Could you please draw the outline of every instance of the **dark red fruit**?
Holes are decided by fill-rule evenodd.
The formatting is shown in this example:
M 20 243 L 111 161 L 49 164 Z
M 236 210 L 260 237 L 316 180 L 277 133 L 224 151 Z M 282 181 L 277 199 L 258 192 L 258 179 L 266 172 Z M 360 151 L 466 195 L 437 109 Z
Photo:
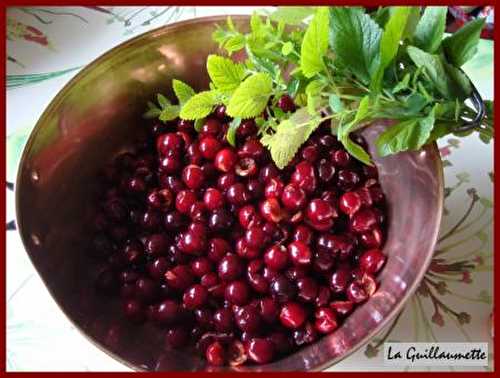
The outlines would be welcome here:
M 232 149 L 228 148 L 224 148 L 217 153 L 214 160 L 214 165 L 218 170 L 226 173 L 232 171 L 237 161 L 237 155 Z
M 206 350 L 205 355 L 206 358 L 208 363 L 214 366 L 221 366 L 225 364 L 225 352 L 223 347 L 221 343 L 217 341 L 216 341 L 211 344 L 210 344 Z
M 142 303 L 134 299 L 129 299 L 124 302 L 123 308 L 125 316 L 131 321 L 135 323 L 143 323 L 146 318 L 146 313 L 145 309 L 142 304 Z
M 284 326 L 287 328 L 296 329 L 302 326 L 306 319 L 307 314 L 303 306 L 295 302 L 288 302 L 283 305 L 280 311 L 279 317 L 282 324 Z
M 189 340 L 189 334 L 185 327 L 181 326 L 176 326 L 176 327 L 169 329 L 166 334 L 166 344 L 175 349 L 183 347 L 188 344 Z
M 176 210 L 183 214 L 189 214 L 189 212 L 192 206 L 196 201 L 197 200 L 196 195 L 193 190 L 182 190 L 177 194 L 176 199 Z
M 203 157 L 203 158 L 211 160 L 214 159 L 217 154 L 221 148 L 221 144 L 220 143 L 217 139 L 212 136 L 207 136 L 202 139 L 201 139 L 198 147 L 200 152 Z
M 257 308 L 250 305 L 246 305 L 236 310 L 234 314 L 236 324 L 241 331 L 253 333 L 258 331 L 261 323 L 261 317 Z
M 374 228 L 378 223 L 377 214 L 370 208 L 364 209 L 359 211 L 352 217 L 351 222 L 351 226 L 352 230 L 359 233 L 366 232 Z
M 367 273 L 374 274 L 380 270 L 384 264 L 386 259 L 385 255 L 378 249 L 372 249 L 363 253 L 359 259 L 359 264 L 361 269 Z
M 304 243 L 300 241 L 294 241 L 288 245 L 288 251 L 290 259 L 294 265 L 310 265 L 312 258 L 312 254 L 308 246 Z
M 286 113 L 289 112 L 294 112 L 296 108 L 293 100 L 290 96 L 286 95 L 282 95 L 284 96 L 281 96 L 277 103 L 277 105 L 282 111 Z
M 204 175 L 202 169 L 198 165 L 192 164 L 187 166 L 183 169 L 182 176 L 183 181 L 188 188 L 192 189 L 196 189 L 200 187 L 204 182 Z
M 243 158 L 238 161 L 238 162 L 235 167 L 235 172 L 238 176 L 243 177 L 251 177 L 256 175 L 258 171 L 258 167 L 257 164 L 253 158 Z
M 342 212 L 350 216 L 356 213 L 361 207 L 362 203 L 360 195 L 356 192 L 346 192 L 341 196 L 339 203 L 339 207 Z
M 352 310 L 354 306 L 354 303 L 350 301 L 335 301 L 330 303 L 330 308 L 332 308 L 338 316 L 343 317 L 347 316 Z
M 330 202 L 322 199 L 313 199 L 308 205 L 306 211 L 306 216 L 313 224 L 317 224 L 328 221 L 337 216 L 335 209 Z
M 318 293 L 318 284 L 313 278 L 309 277 L 306 277 L 297 279 L 298 297 L 301 300 L 305 302 L 314 302 L 315 299 Z
M 225 299 L 234 304 L 240 306 L 242 306 L 248 303 L 250 293 L 250 289 L 245 281 L 240 280 L 238 281 L 233 281 L 228 284 L 225 289 Z
M 248 345 L 248 357 L 254 362 L 258 364 L 264 364 L 272 361 L 274 354 L 274 346 L 271 341 L 261 338 L 252 338 Z
M 281 303 L 287 302 L 291 300 L 295 297 L 297 293 L 297 289 L 296 285 L 285 276 L 284 275 L 280 275 L 271 280 L 270 286 L 270 292 L 272 297 L 276 300 Z
M 327 334 L 333 332 L 338 326 L 338 324 L 335 313 L 332 309 L 325 307 L 321 307 L 316 310 L 315 315 L 316 320 L 315 321 L 315 327 L 317 331 L 323 334 Z
M 226 254 L 220 261 L 218 265 L 218 274 L 221 279 L 225 281 L 231 281 L 236 279 L 240 277 L 243 272 L 244 267 L 242 262 L 240 258 L 233 254 Z
M 260 213 L 264 219 L 270 222 L 278 223 L 284 218 L 284 214 L 278 201 L 276 198 L 270 198 L 263 201 L 260 205 Z
M 281 196 L 281 201 L 286 208 L 292 211 L 297 211 L 304 207 L 306 203 L 306 195 L 305 191 L 295 184 L 288 184 L 283 190 Z
M 288 252 L 286 248 L 282 245 L 277 244 L 271 247 L 265 252 L 264 257 L 264 261 L 267 266 L 274 270 L 278 271 L 284 269 L 288 264 Z
M 302 161 L 297 165 L 293 174 L 292 173 L 291 181 L 306 192 L 309 193 L 313 192 L 317 186 L 316 176 L 313 165 L 307 161 Z

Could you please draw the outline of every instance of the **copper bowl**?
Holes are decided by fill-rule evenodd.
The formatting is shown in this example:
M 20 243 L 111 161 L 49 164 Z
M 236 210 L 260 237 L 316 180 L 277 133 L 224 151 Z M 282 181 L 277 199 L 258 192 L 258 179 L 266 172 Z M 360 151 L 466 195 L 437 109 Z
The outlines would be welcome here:
M 91 63 L 70 81 L 56 96 L 40 118 L 30 137 L 22 156 L 17 183 L 16 202 L 19 228 L 27 252 L 49 291 L 61 309 L 81 332 L 93 343 L 111 356 L 136 370 L 207 370 L 204 360 L 192 351 L 165 351 L 161 332 L 149 326 L 130 327 L 119 314 L 119 305 L 116 301 L 102 298 L 96 294 L 91 283 L 98 270 L 87 256 L 89 229 L 98 170 L 115 154 L 125 149 L 141 126 L 141 117 L 147 101 L 159 91 L 169 93 L 171 78 L 180 78 L 199 90 L 208 86 L 205 64 L 207 55 L 218 50 L 211 38 L 216 23 L 225 22 L 225 16 L 191 20 L 170 25 L 148 32 L 118 46 Z M 418 151 L 403 153 L 391 157 L 374 159 L 379 170 L 381 184 L 388 200 L 388 238 L 384 248 L 389 260 L 380 276 L 380 287 L 376 294 L 354 312 L 337 331 L 312 345 L 271 364 L 238 368 L 243 371 L 320 370 L 337 363 L 372 338 L 399 313 L 420 282 L 430 262 L 440 225 L 443 197 L 443 171 L 436 144 Z M 363 131 L 373 156 L 373 140 L 388 124 L 382 121 Z M 243 27 L 248 27 L 248 16 L 237 16 L 233 19 Z

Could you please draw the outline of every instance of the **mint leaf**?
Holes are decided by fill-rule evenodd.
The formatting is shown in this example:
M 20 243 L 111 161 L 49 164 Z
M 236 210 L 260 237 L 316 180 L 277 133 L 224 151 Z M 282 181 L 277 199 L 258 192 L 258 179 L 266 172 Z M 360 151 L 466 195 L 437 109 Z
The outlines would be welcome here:
M 348 69 L 356 75 L 363 83 L 368 83 L 378 66 L 380 57 L 380 42 L 382 31 L 375 21 L 361 9 L 352 7 L 330 7 L 330 46 L 336 55 L 335 62 L 343 68 Z
M 282 54 L 286 56 L 293 52 L 294 47 L 292 42 L 288 41 L 289 42 L 284 43 L 281 50 Z
M 456 97 L 461 99 L 465 99 L 469 97 L 472 91 L 471 83 L 468 77 L 459 69 L 454 66 L 450 65 L 451 64 L 444 63 L 444 67 L 447 74 L 453 84 L 453 92 Z
M 411 9 L 410 7 L 394 7 L 390 17 L 386 24 L 381 38 L 380 47 L 380 61 L 376 72 L 372 80 L 370 88 L 375 93 L 380 91 L 384 72 L 386 68 L 396 56 L 399 48 L 401 39 L 406 26 L 408 17 Z
M 372 166 L 373 165 L 371 161 L 371 159 L 368 153 L 359 145 L 351 140 L 351 138 L 347 135 L 342 138 L 341 137 L 341 142 L 348 152 L 358 160 L 365 164 L 366 165 Z
M 182 107 L 180 114 L 180 118 L 187 120 L 193 120 L 206 117 L 209 113 L 210 114 L 214 106 L 217 105 L 217 101 L 215 95 L 213 91 L 204 91 L 195 95 L 188 100 Z
M 239 86 L 244 76 L 244 69 L 243 65 L 234 62 L 230 59 L 215 55 L 209 55 L 207 59 L 207 70 L 211 80 L 218 90 L 219 89 L 225 91 L 230 91 Z
M 420 113 L 429 102 L 425 97 L 418 93 L 414 93 L 398 102 L 394 102 L 386 104 L 383 104 L 376 109 L 372 114 L 372 118 L 386 118 L 395 120 L 402 119 L 407 119 L 410 117 L 419 117 L 423 114 Z
M 485 18 L 478 18 L 466 24 L 452 35 L 444 39 L 442 43 L 444 51 L 447 57 L 448 61 L 457 67 L 461 66 L 475 55 L 477 51 L 477 46 L 480 38 L 480 34 L 485 22 Z
M 338 113 L 344 110 L 344 107 L 340 98 L 340 97 L 335 94 L 331 94 L 329 97 L 329 105 L 333 113 Z
M 200 132 L 203 126 L 205 119 L 203 118 L 197 118 L 194 123 L 194 127 L 195 131 Z
M 157 108 L 150 108 L 143 114 L 143 118 L 147 119 L 151 119 L 159 117 L 160 113 L 161 115 L 161 110 Z
M 171 105 L 170 101 L 163 95 L 160 93 L 158 93 L 157 96 L 157 100 L 160 105 L 160 106 L 162 109 Z
M 304 75 L 309 78 L 322 71 L 325 68 L 323 60 L 328 48 L 328 37 L 329 17 L 328 8 L 324 7 L 317 8 L 317 10 L 305 33 L 302 43 L 301 48 L 300 66 Z
M 163 122 L 171 121 L 179 116 L 179 110 L 180 110 L 178 105 L 171 105 L 164 108 L 159 115 L 159 120 Z
M 293 98 L 295 97 L 301 85 L 301 80 L 297 78 L 294 78 L 290 80 L 287 85 L 287 93 Z
M 351 123 L 353 126 L 360 123 L 362 121 L 366 118 L 368 117 L 369 113 L 370 97 L 368 96 L 364 96 L 361 100 L 359 104 L 357 112 L 354 119 Z
M 387 7 L 379 6 L 376 12 L 370 14 L 370 16 L 382 29 L 384 27 L 386 23 L 389 19 L 391 11 L 391 7 Z
M 346 125 L 340 124 L 337 133 L 339 139 L 348 152 L 357 159 L 367 165 L 372 165 L 371 160 L 369 156 L 365 150 L 360 146 L 351 140 L 349 134 L 364 120 L 370 115 L 370 97 L 367 95 L 361 99 L 358 109 L 354 118 L 350 123 Z
M 305 108 L 300 108 L 288 119 L 283 121 L 277 125 L 276 131 L 273 135 L 267 134 L 261 138 L 261 143 L 269 149 L 273 160 L 279 169 L 286 167 L 293 158 L 302 144 L 308 140 L 310 135 L 319 125 L 319 118 L 310 115 Z
M 280 6 L 273 12 L 269 14 L 269 18 L 274 21 L 281 21 L 287 24 L 292 25 L 300 25 L 308 17 L 314 13 L 314 7 L 290 6 Z
M 256 12 L 253 12 L 253 13 L 250 20 L 250 25 L 253 39 L 254 38 L 259 39 L 265 37 L 266 33 L 265 28 L 265 26 L 260 17 Z
M 378 152 L 380 156 L 385 156 L 407 150 L 418 150 L 426 143 L 431 134 L 435 122 L 434 107 L 427 116 L 419 118 L 406 120 L 390 127 L 379 136 L 375 143 Z
M 241 123 L 242 119 L 239 117 L 235 117 L 231 122 L 228 129 L 226 136 L 226 138 L 230 145 L 234 147 L 236 144 L 236 132 Z
M 408 54 L 417 67 L 422 67 L 432 83 L 437 90 L 443 97 L 448 98 L 452 97 L 452 90 L 450 81 L 447 75 L 443 64 L 439 56 L 427 53 L 420 49 L 410 45 L 407 49 Z
M 410 81 L 410 75 L 411 74 L 407 73 L 400 82 L 397 83 L 394 87 L 391 92 L 394 94 L 398 93 L 407 89 Z
M 440 45 L 444 34 L 446 23 L 447 7 L 441 6 L 427 6 L 425 9 L 422 17 L 417 25 L 413 38 L 414 45 L 423 50 L 429 53 L 434 53 Z
M 312 115 L 316 114 L 318 104 L 320 100 L 320 94 L 325 85 L 322 81 L 318 80 L 313 80 L 306 86 L 305 92 L 307 96 L 307 108 L 308 112 Z
M 227 108 L 227 114 L 234 118 L 239 117 L 244 119 L 254 117 L 260 114 L 265 108 L 272 93 L 272 78 L 266 73 L 256 73 L 244 80 L 235 91 L 229 101 Z
M 195 95 L 195 91 L 187 84 L 179 80 L 175 79 L 173 79 L 172 84 L 173 90 L 181 106 L 188 101 L 191 97 Z
M 410 8 L 410 9 L 406 24 L 405 29 L 402 35 L 402 39 L 407 39 L 411 40 L 414 34 L 418 24 L 421 18 L 421 7 L 419 6 L 413 6 L 408 8 Z

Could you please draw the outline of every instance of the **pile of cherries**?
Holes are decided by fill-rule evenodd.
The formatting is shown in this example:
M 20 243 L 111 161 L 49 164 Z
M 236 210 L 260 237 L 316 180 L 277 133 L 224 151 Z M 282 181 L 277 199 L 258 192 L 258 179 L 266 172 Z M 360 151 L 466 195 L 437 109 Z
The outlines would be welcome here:
M 387 260 L 381 250 L 384 241 L 385 201 L 378 179 L 376 168 L 364 165 L 350 156 L 329 130 L 329 125 L 322 125 L 301 148 L 291 163 L 283 170 L 277 169 L 268 152 L 259 141 L 254 120 L 244 120 L 237 130 L 235 148 L 225 140 L 230 119 L 220 105 L 196 133 L 192 122 L 179 119 L 168 123 L 148 125 L 131 150 L 120 154 L 105 170 L 91 252 L 106 262 L 95 283 L 99 293 L 122 297 L 124 315 L 133 323 L 153 322 L 165 333 L 165 348 L 180 348 L 193 343 L 211 365 L 265 364 L 284 356 L 334 331 L 349 314 L 377 290 L 375 276 Z M 277 104 L 285 111 L 293 111 L 295 107 L 292 99 L 284 95 Z

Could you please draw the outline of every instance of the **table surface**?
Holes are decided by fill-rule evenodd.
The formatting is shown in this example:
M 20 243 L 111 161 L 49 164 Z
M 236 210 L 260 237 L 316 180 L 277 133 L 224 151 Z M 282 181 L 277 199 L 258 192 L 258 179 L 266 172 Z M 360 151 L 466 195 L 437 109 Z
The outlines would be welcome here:
M 492 217 L 493 145 L 485 145 L 474 135 L 463 139 L 445 138 L 438 142 L 445 166 L 446 201 L 440 239 L 436 247 L 435 257 L 418 291 L 409 301 L 400 316 L 368 344 L 328 371 L 367 370 L 403 370 L 398 368 L 384 366 L 382 355 L 384 341 L 469 341 L 489 343 L 490 370 L 492 362 L 492 326 L 491 322 L 493 282 Z M 220 14 L 248 14 L 258 8 L 251 7 L 77 7 L 9 8 L 7 16 L 7 180 L 14 183 L 18 161 L 27 137 L 44 109 L 56 94 L 81 68 L 112 47 L 134 36 L 159 26 L 189 18 Z M 7 367 L 9 371 L 128 371 L 126 367 L 118 363 L 96 348 L 79 333 L 59 310 L 43 285 L 25 253 L 17 231 L 7 232 Z M 480 41 L 478 55 L 463 68 L 473 79 L 484 98 L 493 99 L 493 41 Z M 14 219 L 14 193 L 7 190 L 7 221 Z M 440 370 L 461 370 L 444 367 Z

